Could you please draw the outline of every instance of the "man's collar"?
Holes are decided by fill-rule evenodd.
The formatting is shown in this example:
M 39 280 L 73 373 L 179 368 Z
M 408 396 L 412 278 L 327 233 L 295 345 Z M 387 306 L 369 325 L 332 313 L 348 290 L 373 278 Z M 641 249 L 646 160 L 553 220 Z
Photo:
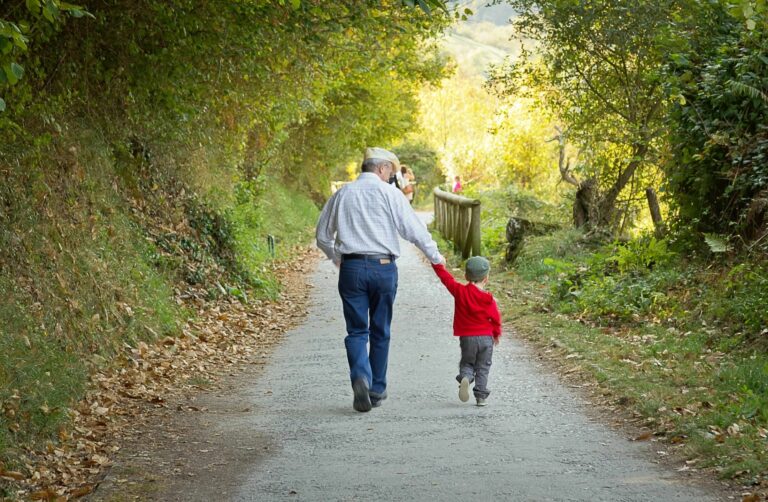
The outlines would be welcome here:
M 381 180 L 377 174 L 370 172 L 361 172 L 359 176 L 358 175 L 358 179 L 367 179 L 372 177 L 378 179 L 380 182 Z

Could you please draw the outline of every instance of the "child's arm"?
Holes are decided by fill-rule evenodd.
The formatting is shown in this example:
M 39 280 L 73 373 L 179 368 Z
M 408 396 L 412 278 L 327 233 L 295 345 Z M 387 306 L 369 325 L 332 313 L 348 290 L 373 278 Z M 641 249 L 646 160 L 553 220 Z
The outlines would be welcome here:
M 455 296 L 457 290 L 459 289 L 460 285 L 454 278 L 450 272 L 446 268 L 443 264 L 432 264 L 433 269 L 442 282 L 451 294 Z
M 492 325 L 492 332 L 494 344 L 498 345 L 500 337 L 502 332 L 501 327 L 501 322 L 500 315 L 497 304 L 494 300 L 490 308 L 490 315 L 489 319 Z

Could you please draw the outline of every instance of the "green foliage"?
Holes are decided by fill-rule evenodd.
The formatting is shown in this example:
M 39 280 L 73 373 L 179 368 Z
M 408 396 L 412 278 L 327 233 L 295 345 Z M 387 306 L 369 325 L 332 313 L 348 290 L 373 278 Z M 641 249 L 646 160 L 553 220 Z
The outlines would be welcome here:
M 547 258 L 544 262 L 558 279 L 551 285 L 555 301 L 566 302 L 562 307 L 570 311 L 578 311 L 591 316 L 624 321 L 637 321 L 650 313 L 664 318 L 669 315 L 668 289 L 676 282 L 677 272 L 668 270 L 667 265 L 675 255 L 668 249 L 666 241 L 651 237 L 631 241 L 625 244 L 615 243 L 589 256 L 581 264 Z
M 506 248 L 506 226 L 510 217 L 523 218 L 541 225 L 559 226 L 567 220 L 567 210 L 563 205 L 559 206 L 543 200 L 536 193 L 512 184 L 503 189 L 491 190 L 480 190 L 471 185 L 464 193 L 469 197 L 478 198 L 481 202 L 482 211 L 481 218 L 483 230 L 482 235 L 482 245 L 487 254 L 503 256 Z
M 744 333 L 749 341 L 757 341 L 764 345 L 765 341 L 759 339 L 767 334 L 764 330 L 768 323 L 768 311 L 765 307 L 768 303 L 768 268 L 764 265 L 757 265 L 753 263 L 742 263 L 733 267 L 721 281 L 721 285 L 712 288 L 705 297 L 707 302 L 710 306 L 709 319 L 718 320 L 725 325 L 730 326 L 732 331 Z
M 639 191 L 656 183 L 656 161 L 663 149 L 662 124 L 666 103 L 660 80 L 659 68 L 674 38 L 672 16 L 678 7 L 675 1 L 593 2 L 509 0 L 519 14 L 514 21 L 520 37 L 535 41 L 534 48 L 523 52 L 522 57 L 492 69 L 489 87 L 502 96 L 527 96 L 541 104 L 563 131 L 560 135 L 578 149 L 576 161 L 570 172 L 582 177 L 576 183 L 589 179 L 595 180 L 599 191 L 592 224 L 600 227 L 617 228 L 622 219 L 636 210 Z
M 692 12 L 690 43 L 686 50 L 674 55 L 668 67 L 670 93 L 676 98 L 671 117 L 671 140 L 676 146 L 666 169 L 668 186 L 682 225 L 689 225 L 698 231 L 725 234 L 737 233 L 748 238 L 760 237 L 768 205 L 765 201 L 768 188 L 768 131 L 765 126 L 768 115 L 768 43 L 765 12 L 752 9 L 752 2 L 743 2 L 748 8 L 728 9 L 725 3 L 703 3 Z M 751 30 L 742 18 L 750 11 L 747 21 L 753 23 Z M 759 30 L 754 27 L 755 19 L 760 24 Z
M 0 9 L 0 94 L 5 94 L 6 89 L 17 84 L 24 77 L 25 69 L 19 62 L 23 54 L 27 53 L 30 43 L 48 40 L 54 32 L 64 24 L 66 15 L 76 18 L 87 16 L 92 16 L 82 7 L 57 0 L 24 0 L 23 4 L 18 0 L 5 3 Z M 7 104 L 0 96 L 0 112 L 5 111 Z M 14 16 L 14 20 L 9 20 L 8 16 Z
M 276 260 L 282 260 L 290 256 L 292 246 L 310 241 L 313 227 L 319 213 L 317 207 L 305 196 L 282 185 L 277 180 L 273 179 L 267 182 L 268 189 L 257 195 L 252 192 L 246 197 L 243 190 L 239 191 L 241 195 L 230 212 L 235 236 L 235 255 L 238 261 L 251 275 L 251 283 L 258 286 L 263 293 L 273 297 L 279 290 L 278 278 L 271 274 L 270 265 Z M 270 247 L 270 238 L 274 246 L 274 256 Z
M 727 237 L 714 234 L 710 234 L 704 233 L 704 239 L 709 248 L 712 253 L 724 253 L 729 251 L 729 246 L 727 241 Z
M 642 274 L 656 266 L 664 266 L 675 254 L 668 249 L 667 242 L 663 239 L 657 239 L 654 237 L 646 237 L 630 241 L 624 245 L 619 245 L 615 247 L 615 253 L 605 261 L 615 263 L 620 274 Z
M 533 280 L 546 283 L 558 277 L 566 276 L 574 272 L 579 262 L 586 259 L 592 247 L 590 243 L 584 240 L 584 234 L 582 230 L 569 228 L 545 235 L 532 237 L 526 241 L 525 246 L 515 263 L 515 268 L 520 276 L 527 280 Z
M 730 364 L 724 365 L 715 373 L 715 380 L 721 388 L 738 392 L 739 398 L 730 403 L 728 414 L 719 425 L 727 427 L 741 417 L 748 419 L 756 419 L 763 423 L 768 423 L 768 402 L 765 398 L 768 393 L 768 359 L 762 354 L 754 354 L 742 364 Z

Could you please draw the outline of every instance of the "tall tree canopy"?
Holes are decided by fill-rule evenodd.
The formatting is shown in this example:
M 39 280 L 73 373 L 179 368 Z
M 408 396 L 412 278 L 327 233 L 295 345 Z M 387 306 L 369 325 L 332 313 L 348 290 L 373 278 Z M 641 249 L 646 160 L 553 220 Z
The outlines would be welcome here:
M 514 21 L 520 36 L 536 42 L 519 59 L 495 68 L 490 85 L 500 94 L 531 95 L 550 111 L 560 125 L 562 135 L 580 151 L 576 169 L 585 179 L 578 180 L 570 173 L 564 173 L 564 178 L 575 183 L 596 183 L 599 192 L 590 209 L 590 221 L 596 226 L 614 226 L 618 221 L 617 200 L 623 192 L 629 200 L 642 187 L 638 185 L 626 190 L 632 180 L 645 176 L 649 166 L 655 163 L 662 149 L 659 141 L 666 102 L 660 74 L 669 32 L 668 18 L 676 7 L 675 1 L 662 2 L 638 1 L 592 2 L 509 0 L 520 14 Z
M 191 153 L 205 151 L 210 160 L 239 164 L 246 179 L 256 177 L 266 165 L 278 172 L 293 171 L 291 177 L 310 184 L 313 191 L 322 192 L 321 183 L 329 168 L 369 143 L 390 141 L 413 123 L 415 111 L 414 90 L 423 82 L 440 78 L 442 65 L 432 40 L 452 19 L 442 2 L 360 1 L 323 2 L 319 0 L 284 1 L 252 0 L 200 2 L 147 0 L 110 2 L 94 1 L 81 8 L 58 1 L 13 0 L 0 5 L 0 47 L 4 79 L 0 81 L 4 111 L 0 116 L 0 130 L 7 140 L 0 154 L 8 160 L 28 157 L 62 135 L 66 120 L 86 121 L 119 149 L 151 148 L 155 157 L 164 155 L 183 165 Z M 88 16 L 70 21 L 64 13 L 80 16 L 88 12 Z

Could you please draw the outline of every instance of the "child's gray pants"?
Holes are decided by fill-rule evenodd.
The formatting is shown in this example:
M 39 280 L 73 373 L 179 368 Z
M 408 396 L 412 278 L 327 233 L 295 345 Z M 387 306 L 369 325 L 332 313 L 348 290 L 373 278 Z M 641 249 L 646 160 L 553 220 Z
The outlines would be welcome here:
M 490 393 L 487 387 L 489 372 L 492 363 L 493 345 L 493 336 L 460 336 L 461 359 L 459 365 L 459 375 L 455 378 L 460 382 L 465 376 L 470 382 L 475 381 L 473 390 L 475 397 L 484 399 L 488 397 Z

